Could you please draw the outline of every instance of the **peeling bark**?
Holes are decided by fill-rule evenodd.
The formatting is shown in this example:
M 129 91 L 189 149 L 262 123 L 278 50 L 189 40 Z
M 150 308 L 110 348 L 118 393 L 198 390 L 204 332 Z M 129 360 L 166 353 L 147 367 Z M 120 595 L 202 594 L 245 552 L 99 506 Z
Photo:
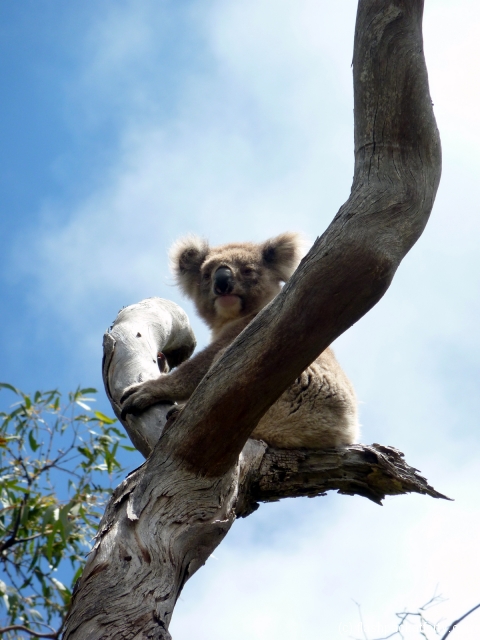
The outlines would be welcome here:
M 341 449 L 322 451 L 269 449 L 262 441 L 248 441 L 236 466 L 223 476 L 214 478 L 193 473 L 170 454 L 167 431 L 147 462 L 134 472 L 115 490 L 100 525 L 95 544 L 73 597 L 72 609 L 66 625 L 64 638 L 98 639 L 141 638 L 170 639 L 168 628 L 176 601 L 185 583 L 205 562 L 225 536 L 237 517 L 246 517 L 258 508 L 258 502 L 271 502 L 287 497 L 320 496 L 331 490 L 350 495 L 364 496 L 379 504 L 385 496 L 414 492 L 440 498 L 446 497 L 431 487 L 426 480 L 404 462 L 402 454 L 393 448 L 380 445 L 354 445 Z
M 316 496 L 330 490 L 363 496 L 380 503 L 384 496 L 415 492 L 442 498 L 392 447 L 355 445 L 341 450 L 317 451 L 272 450 L 260 442 L 247 440 L 260 418 L 299 374 L 340 334 L 366 313 L 384 295 L 401 260 L 421 234 L 430 214 L 440 177 L 440 143 L 431 105 L 422 44 L 422 0 L 359 0 L 353 62 L 355 105 L 355 171 L 351 194 L 325 233 L 318 239 L 280 295 L 257 316 L 208 372 L 183 410 L 162 429 L 167 407 L 155 407 L 138 418 L 129 417 L 124 425 L 134 443 L 149 459 L 117 488 L 107 508 L 95 544 L 76 588 L 65 627 L 64 639 L 169 639 L 168 627 L 175 603 L 186 580 L 203 564 L 228 531 L 236 516 L 248 516 L 260 502 L 301 495 Z M 150 300 L 122 311 L 105 341 L 104 380 L 115 414 L 119 416 L 118 400 L 125 386 L 160 374 L 155 360 L 158 349 L 174 360 L 188 356 L 195 343 L 181 312 L 164 302 L 152 313 Z M 289 360 L 284 359 L 283 345 L 289 345 Z

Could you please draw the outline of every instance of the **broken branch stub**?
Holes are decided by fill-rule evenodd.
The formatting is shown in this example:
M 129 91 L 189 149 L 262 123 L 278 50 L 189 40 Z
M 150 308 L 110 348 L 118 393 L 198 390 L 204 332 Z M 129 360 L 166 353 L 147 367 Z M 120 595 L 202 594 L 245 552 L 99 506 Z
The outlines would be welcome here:
M 145 457 L 149 456 L 161 435 L 167 413 L 173 404 L 158 404 L 150 408 L 140 416 L 127 415 L 126 419 L 121 419 L 121 410 L 120 399 L 126 387 L 136 383 L 156 378 L 161 375 L 158 358 L 164 356 L 170 368 L 179 364 L 191 355 L 197 344 L 186 313 L 176 303 L 160 298 L 149 298 L 121 310 L 110 329 L 104 336 L 104 353 L 102 367 L 102 372 L 105 389 L 116 416 L 121 421 L 133 444 Z
M 359 444 L 341 448 L 322 451 L 314 450 L 281 450 L 267 447 L 262 442 L 249 440 L 242 453 L 240 469 L 240 486 L 236 509 L 237 517 L 245 517 L 257 509 L 259 502 L 270 502 L 289 497 L 315 497 L 325 495 L 327 491 L 336 490 L 339 494 L 363 496 L 380 505 L 386 496 L 400 495 L 416 493 L 449 500 L 446 496 L 435 490 L 419 472 L 405 462 L 403 453 L 392 447 L 377 444 L 367 445 Z

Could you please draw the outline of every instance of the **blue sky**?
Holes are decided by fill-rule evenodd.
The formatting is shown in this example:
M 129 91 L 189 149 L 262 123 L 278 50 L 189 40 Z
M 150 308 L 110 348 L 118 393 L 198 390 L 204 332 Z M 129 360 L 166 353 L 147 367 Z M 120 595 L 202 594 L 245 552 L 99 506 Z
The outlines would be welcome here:
M 180 235 L 195 231 L 215 243 L 239 239 L 260 240 L 288 229 L 300 231 L 311 241 L 323 231 L 349 193 L 353 169 L 353 104 L 350 69 L 356 4 L 353 0 L 222 0 L 169 2 L 158 0 L 75 2 L 21 0 L 0 3 L 0 30 L 2 99 L 0 103 L 0 221 L 2 328 L 0 336 L 1 379 L 27 390 L 56 386 L 66 391 L 80 384 L 100 387 L 101 336 L 120 308 L 154 294 L 177 301 L 188 311 L 201 347 L 209 334 L 173 286 L 167 267 L 167 248 Z M 480 339 L 478 335 L 479 293 L 479 53 L 480 6 L 473 0 L 426 0 L 425 43 L 432 97 L 445 151 L 443 177 L 433 214 L 425 233 L 403 263 L 382 302 L 337 342 L 334 349 L 355 385 L 360 402 L 363 441 L 394 445 L 441 491 L 456 499 L 453 504 L 414 496 L 389 499 L 382 509 L 361 499 L 338 496 L 268 505 L 235 527 L 207 565 L 186 586 L 172 623 L 174 640 L 218 640 L 290 638 L 341 640 L 361 634 L 355 601 L 360 602 L 370 638 L 388 634 L 394 612 L 426 602 L 436 589 L 449 599 L 437 613 L 451 620 L 480 601 L 478 476 Z M 472 638 L 478 623 L 472 618 L 456 630 L 458 640 Z M 108 410 L 105 399 L 99 398 L 99 409 Z

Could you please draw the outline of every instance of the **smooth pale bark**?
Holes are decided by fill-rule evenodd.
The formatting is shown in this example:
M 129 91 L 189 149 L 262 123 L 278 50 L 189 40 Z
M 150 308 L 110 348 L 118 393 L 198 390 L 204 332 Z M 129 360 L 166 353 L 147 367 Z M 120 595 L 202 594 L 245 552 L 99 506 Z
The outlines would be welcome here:
M 120 399 L 125 388 L 133 384 L 155 378 L 159 376 L 158 355 L 163 353 L 170 367 L 177 365 L 191 355 L 197 344 L 186 313 L 175 303 L 159 298 L 150 298 L 121 310 L 110 330 L 105 334 L 103 343 L 104 353 L 102 368 L 103 379 L 106 392 L 116 416 L 120 419 L 121 410 Z M 161 434 L 166 415 L 172 407 L 170 403 L 156 405 L 148 409 L 140 418 L 130 415 L 122 422 L 134 446 L 146 457 L 150 454 Z
M 66 624 L 64 639 L 169 638 L 168 626 L 176 599 L 189 576 L 202 565 L 226 533 L 237 515 L 249 515 L 258 502 L 298 495 L 319 495 L 330 488 L 380 501 L 383 496 L 414 491 L 442 498 L 392 449 L 378 445 L 349 447 L 341 451 L 312 452 L 272 451 L 248 439 L 258 420 L 294 379 L 329 344 L 370 309 L 383 296 L 401 260 L 421 234 L 430 213 L 440 177 L 440 143 L 432 111 L 422 46 L 421 24 L 423 5 L 422 0 L 360 0 L 356 25 L 353 68 L 355 100 L 355 171 L 351 195 L 324 234 L 319 238 L 281 294 L 240 335 L 204 378 L 182 412 L 168 423 L 148 460 L 116 490 L 102 521 L 95 545 L 76 590 Z M 107 363 L 107 389 L 116 402 L 122 386 L 135 381 L 122 379 L 125 360 L 114 366 Z M 135 425 L 136 437 L 147 455 L 161 427 L 143 429 L 143 415 Z M 153 371 L 153 352 L 145 348 L 142 358 L 151 358 L 146 375 L 159 375 Z M 107 362 L 111 345 L 107 339 Z

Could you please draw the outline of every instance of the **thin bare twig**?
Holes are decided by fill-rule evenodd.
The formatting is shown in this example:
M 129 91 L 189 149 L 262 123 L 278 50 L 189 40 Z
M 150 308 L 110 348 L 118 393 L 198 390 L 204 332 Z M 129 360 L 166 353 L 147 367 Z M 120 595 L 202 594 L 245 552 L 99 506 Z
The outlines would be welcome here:
M 364 637 L 364 640 L 368 640 L 365 629 L 363 618 L 361 610 L 361 605 L 357 602 L 354 599 L 353 601 L 354 603 L 357 607 L 360 619 L 362 632 Z
M 12 540 L 10 539 L 6 541 L 3 545 L 0 545 L 0 551 L 7 550 L 5 549 L 10 548 L 15 545 L 18 544 L 32 540 L 42 536 L 45 533 L 41 532 L 43 533 L 39 533 L 23 538 L 16 538 Z
M 21 625 L 11 625 L 11 626 L 0 628 L 0 634 L 6 633 L 10 631 L 17 631 L 15 630 L 23 631 L 30 634 L 32 636 L 38 638 L 47 638 L 55 640 L 58 638 L 61 631 L 60 629 L 51 633 L 42 633 L 32 630 L 25 626 Z
M 480 603 L 474 607 L 467 612 L 462 616 L 456 620 L 451 623 L 451 624 L 444 635 L 442 636 L 441 640 L 446 640 L 449 635 L 456 627 L 463 620 L 477 609 L 480 608 Z
M 420 634 L 425 640 L 429 640 L 425 630 L 425 625 L 429 627 L 439 636 L 438 626 L 440 622 L 433 623 L 424 617 L 423 612 L 446 601 L 441 595 L 434 595 L 429 601 L 420 607 L 417 612 L 407 611 L 400 612 L 395 614 L 400 620 L 397 627 L 397 630 L 387 636 L 373 639 L 374 640 L 387 640 L 397 635 L 403 639 L 402 627 L 412 617 L 417 617 L 420 622 Z M 476 610 L 480 608 L 480 603 L 479 603 L 459 618 L 452 622 L 445 633 L 439 640 L 446 640 L 451 632 L 456 628 L 459 623 Z M 360 605 L 354 601 L 358 608 L 364 640 L 369 640 L 365 630 Z

